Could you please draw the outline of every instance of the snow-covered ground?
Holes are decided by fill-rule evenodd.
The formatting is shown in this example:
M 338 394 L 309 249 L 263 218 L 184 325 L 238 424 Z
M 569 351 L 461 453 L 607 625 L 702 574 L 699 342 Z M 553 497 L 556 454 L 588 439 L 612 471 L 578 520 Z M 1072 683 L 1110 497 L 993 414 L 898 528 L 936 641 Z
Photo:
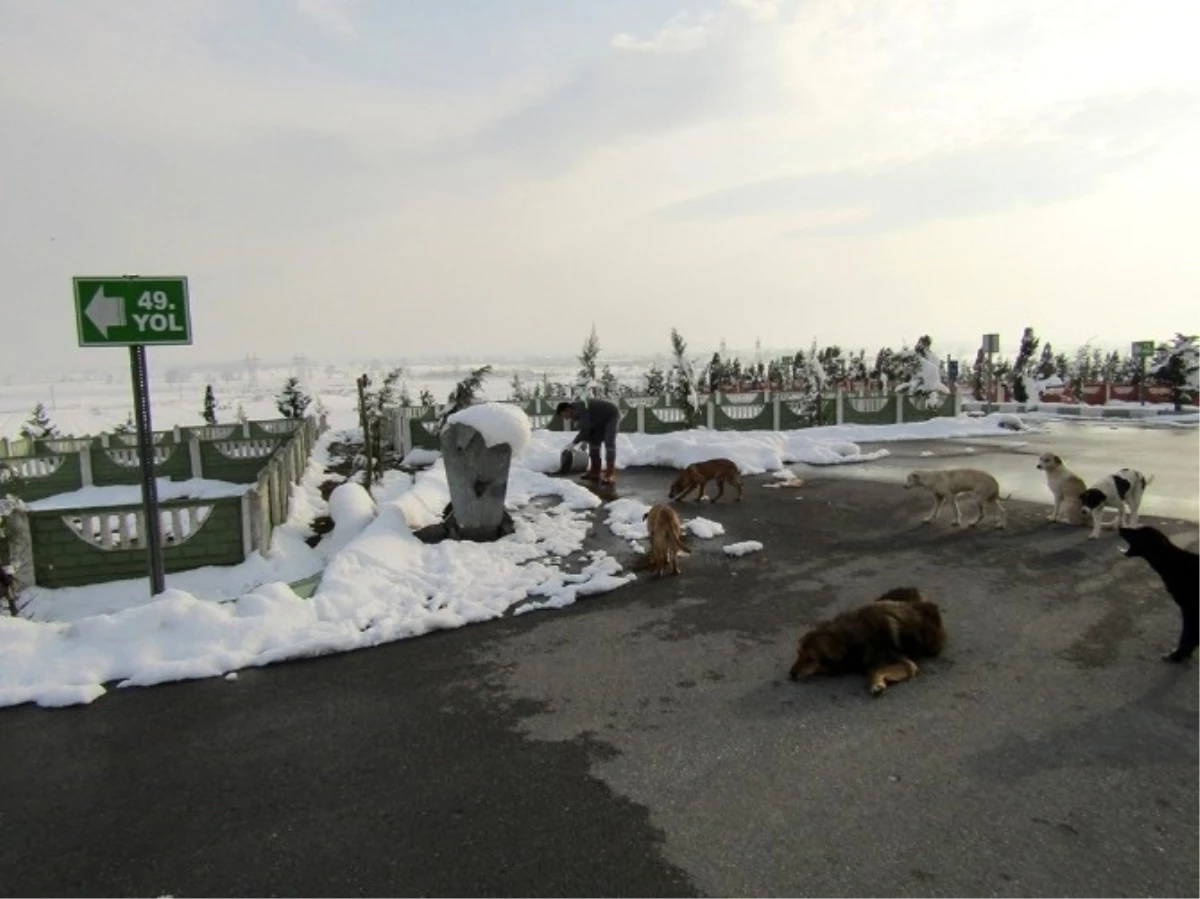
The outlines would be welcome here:
M 145 579 L 58 590 L 31 589 L 27 619 L 0 618 L 0 706 L 33 701 L 48 706 L 87 703 L 104 694 L 106 682 L 129 686 L 220 675 L 245 667 L 360 648 L 530 610 L 565 607 L 581 596 L 608 592 L 635 579 L 604 551 L 580 555 L 600 499 L 572 479 L 549 477 L 570 434 L 537 430 L 511 471 L 507 502 L 516 524 L 515 534 L 491 544 L 445 542 L 428 546 L 414 538 L 413 529 L 438 521 L 449 494 L 440 460 L 415 475 L 389 471 L 372 499 L 357 484 L 342 485 L 325 504 L 318 493 L 331 440 L 347 436 L 333 430 L 321 438 L 294 498 L 290 520 L 274 532 L 269 557 L 256 554 L 241 565 L 167 575 L 167 592 L 150 601 Z M 714 455 L 732 458 L 747 473 L 776 472 L 785 480 L 787 463 L 841 464 L 866 460 L 854 440 L 891 441 L 958 436 L 1006 435 L 1011 415 L 875 427 L 849 426 L 782 433 L 693 431 L 668 435 L 621 435 L 621 463 L 682 466 Z M 611 502 L 600 519 L 618 536 L 634 542 L 645 536 L 643 503 L 625 499 Z M 315 549 L 305 543 L 312 517 L 329 512 L 336 527 Z M 694 539 L 717 539 L 724 533 L 720 523 L 697 517 L 683 522 Z M 313 598 L 301 599 L 287 584 L 324 571 Z M 731 554 L 752 551 L 745 541 L 729 546 Z

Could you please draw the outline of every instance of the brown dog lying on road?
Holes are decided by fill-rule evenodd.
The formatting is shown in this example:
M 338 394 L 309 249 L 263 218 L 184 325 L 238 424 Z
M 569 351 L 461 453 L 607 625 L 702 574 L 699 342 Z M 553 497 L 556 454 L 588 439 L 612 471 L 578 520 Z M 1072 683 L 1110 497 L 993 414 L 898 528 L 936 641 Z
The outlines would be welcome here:
M 651 547 L 647 559 L 648 566 L 659 577 L 669 566 L 673 574 L 679 574 L 678 553 L 687 549 L 682 539 L 682 528 L 679 516 L 672 508 L 663 504 L 655 504 L 644 515 Z
M 738 501 L 742 499 L 743 488 L 739 469 L 733 461 L 725 458 L 717 458 L 686 466 L 671 484 L 669 491 L 669 499 L 682 501 L 693 489 L 698 489 L 697 502 L 704 500 L 708 482 L 713 479 L 717 480 L 718 491 L 712 502 L 718 501 L 723 494 L 724 486 L 727 481 L 738 489 Z
M 939 656 L 947 639 L 938 606 L 926 600 L 915 587 L 892 589 L 870 604 L 841 614 L 816 626 L 800 638 L 797 659 L 789 671 L 792 680 L 819 674 L 865 673 L 869 676 L 869 692 L 875 697 L 890 683 L 897 683 L 915 676 L 918 669 L 912 658 Z

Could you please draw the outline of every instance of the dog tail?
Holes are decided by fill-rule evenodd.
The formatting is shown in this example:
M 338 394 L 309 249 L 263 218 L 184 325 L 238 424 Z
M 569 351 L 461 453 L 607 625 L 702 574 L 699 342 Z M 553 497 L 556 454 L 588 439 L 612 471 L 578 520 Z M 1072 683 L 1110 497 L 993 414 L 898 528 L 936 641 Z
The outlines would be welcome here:
M 1149 486 L 1153 481 L 1155 476 L 1156 475 L 1152 474 L 1148 476 L 1144 476 L 1143 481 L 1143 490 Z
M 1010 491 L 1007 495 L 998 495 L 997 499 L 1007 502 L 1011 499 L 1013 495 Z

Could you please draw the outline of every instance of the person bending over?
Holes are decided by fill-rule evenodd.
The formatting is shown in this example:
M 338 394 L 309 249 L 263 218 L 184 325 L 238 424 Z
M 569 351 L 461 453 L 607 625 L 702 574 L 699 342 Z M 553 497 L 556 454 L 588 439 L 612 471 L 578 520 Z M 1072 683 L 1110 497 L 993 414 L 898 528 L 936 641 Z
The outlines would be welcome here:
M 572 423 L 580 430 L 570 446 L 586 442 L 589 447 L 590 469 L 580 478 L 612 485 L 615 481 L 616 441 L 621 414 L 617 404 L 604 399 L 594 398 L 586 400 L 559 403 L 555 411 L 566 422 Z M 605 447 L 605 473 L 601 476 L 601 444 Z

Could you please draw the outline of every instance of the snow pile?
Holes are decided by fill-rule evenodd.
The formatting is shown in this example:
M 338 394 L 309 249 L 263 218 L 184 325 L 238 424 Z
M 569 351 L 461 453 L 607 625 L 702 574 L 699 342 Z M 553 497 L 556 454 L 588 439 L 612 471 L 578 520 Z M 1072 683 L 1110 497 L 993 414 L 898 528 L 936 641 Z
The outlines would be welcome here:
M 405 456 L 401 463 L 401 467 L 412 468 L 421 468 L 430 466 L 439 459 L 441 455 L 440 451 L 436 450 L 419 447 L 415 447 Z
M 684 522 L 684 530 L 689 531 L 698 538 L 703 539 L 711 539 L 724 534 L 725 530 L 724 526 L 720 523 L 702 517 L 698 517 Z
M 327 539 L 329 549 L 341 549 L 361 533 L 376 516 L 377 512 L 376 505 L 369 492 L 360 483 L 342 483 L 332 491 L 328 503 L 329 515 L 334 523 L 334 529 Z
M 617 467 L 622 468 L 633 466 L 657 466 L 681 469 L 691 464 L 717 458 L 727 458 L 734 462 L 743 474 L 758 474 L 781 469 L 788 463 L 803 462 L 814 465 L 828 465 L 870 461 L 890 454 L 885 448 L 865 454 L 854 442 L 831 435 L 818 437 L 808 430 L 779 432 L 769 431 L 714 431 L 702 428 L 665 434 L 619 434 L 617 440 Z M 518 464 L 542 472 L 558 472 L 565 438 L 561 432 L 535 431 L 530 446 Z
M 512 448 L 512 455 L 516 457 L 521 455 L 529 444 L 531 429 L 528 417 L 522 409 L 512 404 L 498 403 L 482 403 L 470 406 L 451 415 L 447 419 L 446 424 L 462 424 L 473 428 L 480 433 L 488 447 L 507 444 Z
M 638 500 L 629 498 L 622 498 L 610 502 L 607 507 L 609 513 L 606 523 L 615 536 L 632 541 L 648 537 L 648 529 L 644 517 L 650 506 Z
M 733 557 L 740 557 L 751 553 L 760 551 L 764 548 L 762 542 L 750 540 L 724 546 L 723 550 L 725 554 Z

